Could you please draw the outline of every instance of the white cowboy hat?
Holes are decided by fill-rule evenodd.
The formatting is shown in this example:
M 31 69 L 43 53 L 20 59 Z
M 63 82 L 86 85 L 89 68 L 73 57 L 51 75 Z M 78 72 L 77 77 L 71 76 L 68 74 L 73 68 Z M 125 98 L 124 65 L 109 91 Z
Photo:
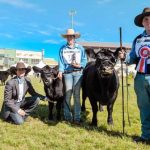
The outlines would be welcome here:
M 78 38 L 80 37 L 80 33 L 76 32 L 72 29 L 67 29 L 66 34 L 62 34 L 63 39 L 64 38 L 67 38 L 67 36 L 72 35 L 74 35 L 76 40 Z

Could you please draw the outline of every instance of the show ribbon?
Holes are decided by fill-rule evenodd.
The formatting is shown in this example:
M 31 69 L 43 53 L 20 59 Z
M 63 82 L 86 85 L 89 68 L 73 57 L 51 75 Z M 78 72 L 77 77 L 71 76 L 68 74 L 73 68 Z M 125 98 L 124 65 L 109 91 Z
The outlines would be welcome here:
M 150 47 L 148 46 L 142 46 L 139 51 L 139 56 L 141 57 L 136 70 L 139 72 L 144 73 L 146 73 L 147 69 L 147 60 L 150 55 Z

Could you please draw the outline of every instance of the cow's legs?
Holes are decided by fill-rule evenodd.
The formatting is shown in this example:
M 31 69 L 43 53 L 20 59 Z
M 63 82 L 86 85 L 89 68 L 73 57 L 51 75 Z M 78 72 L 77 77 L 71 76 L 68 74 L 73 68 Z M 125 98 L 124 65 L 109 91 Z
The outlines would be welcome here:
M 54 103 L 48 102 L 49 104 L 49 114 L 48 118 L 49 120 L 53 120 L 53 109 Z
M 95 100 L 91 101 L 90 99 L 91 107 L 92 105 L 93 116 L 91 125 L 96 126 L 97 126 L 97 113 L 98 109 L 97 102 Z
M 82 100 L 81 111 L 84 112 L 85 112 L 86 109 L 85 104 L 86 97 L 87 97 L 85 85 L 86 84 L 85 81 L 86 80 L 83 80 L 82 87 Z M 84 77 L 82 78 L 84 79 Z M 83 85 L 83 83 L 84 83 L 84 84 Z
M 82 102 L 81 111 L 84 112 L 85 112 L 86 108 L 85 107 L 85 102 L 86 98 L 82 98 Z
M 113 125 L 113 120 L 112 116 L 113 108 L 113 104 L 108 104 L 107 107 L 108 114 L 107 123 L 109 125 Z
M 56 103 L 57 116 L 57 120 L 61 120 L 61 112 L 62 104 L 63 100 L 58 100 L 57 105 Z
M 103 106 L 104 105 L 99 104 L 99 108 L 101 112 L 104 111 Z

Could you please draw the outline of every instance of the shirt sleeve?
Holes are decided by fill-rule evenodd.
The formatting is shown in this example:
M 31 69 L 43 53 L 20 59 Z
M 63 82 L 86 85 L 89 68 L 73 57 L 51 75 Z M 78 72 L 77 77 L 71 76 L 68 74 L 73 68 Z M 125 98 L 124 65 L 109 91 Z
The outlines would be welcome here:
M 136 64 L 137 58 L 136 52 L 135 49 L 136 38 L 133 42 L 131 51 L 127 54 L 126 60 L 125 60 L 127 64 Z
M 81 45 L 81 64 L 80 64 L 83 69 L 86 65 L 87 63 L 87 57 L 85 51 L 85 50 Z
M 60 48 L 59 53 L 58 61 L 59 67 L 59 72 L 64 72 L 64 64 L 65 66 L 62 54 L 62 50 L 64 49 Z
M 19 109 L 15 104 L 15 101 L 12 97 L 13 93 L 12 95 L 13 91 L 13 87 L 12 84 L 14 84 L 10 81 L 9 80 L 6 84 L 4 92 L 4 101 L 5 105 L 9 108 L 14 112 L 17 113 Z

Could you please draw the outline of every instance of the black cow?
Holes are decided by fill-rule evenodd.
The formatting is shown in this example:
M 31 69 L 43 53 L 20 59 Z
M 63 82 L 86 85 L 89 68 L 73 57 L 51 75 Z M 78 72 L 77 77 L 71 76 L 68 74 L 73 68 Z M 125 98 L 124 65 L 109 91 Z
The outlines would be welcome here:
M 95 61 L 96 59 L 95 54 L 92 48 L 89 48 L 85 49 L 85 50 L 87 57 L 88 62 Z
M 47 65 L 42 68 L 39 68 L 35 66 L 33 66 L 33 69 L 37 72 L 41 73 L 41 77 L 44 85 L 44 89 L 47 99 L 48 97 L 49 109 L 49 117 L 48 115 L 49 120 L 53 120 L 53 107 L 55 102 L 56 104 L 57 116 L 57 120 L 60 120 L 61 118 L 61 111 L 64 95 L 63 86 L 63 82 L 58 77 L 57 79 L 58 70 L 58 66 L 57 66 L 53 68 L 51 68 L 51 67 Z
M 97 126 L 97 113 L 98 109 L 97 102 L 99 102 L 99 106 L 102 105 L 106 105 L 107 107 L 108 114 L 107 123 L 109 124 L 113 124 L 112 111 L 113 113 L 113 106 L 117 96 L 119 85 L 119 79 L 117 74 L 114 68 L 115 65 L 118 57 L 118 51 L 113 52 L 112 50 L 108 49 L 101 49 L 96 52 L 93 51 L 95 50 L 92 50 L 95 55 L 96 61 L 90 62 L 87 65 L 84 70 L 83 75 L 82 89 L 83 89 L 82 95 L 83 101 L 82 105 L 82 109 L 85 108 L 85 101 L 86 97 L 90 97 L 89 98 L 92 108 L 93 113 L 92 124 L 93 125 Z
M 9 69 L 5 71 L 0 71 L 0 75 L 1 85 L 5 85 L 6 79 L 7 81 L 9 74 L 10 76 L 10 70 Z

